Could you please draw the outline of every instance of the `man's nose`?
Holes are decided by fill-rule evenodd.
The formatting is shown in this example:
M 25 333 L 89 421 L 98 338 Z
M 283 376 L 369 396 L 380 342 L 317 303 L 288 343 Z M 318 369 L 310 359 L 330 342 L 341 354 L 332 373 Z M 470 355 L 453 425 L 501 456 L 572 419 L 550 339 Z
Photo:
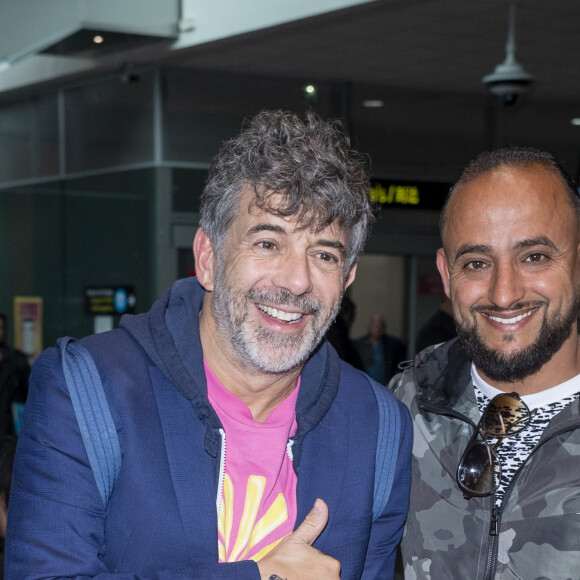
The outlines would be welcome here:
M 280 267 L 273 278 L 273 283 L 278 287 L 286 289 L 294 295 L 297 296 L 311 292 L 312 288 L 312 277 L 311 266 L 307 255 L 296 252 L 285 256 L 280 265 Z
M 511 264 L 497 265 L 493 273 L 491 285 L 489 291 L 489 299 L 495 305 L 501 308 L 508 308 L 517 302 L 523 299 L 525 295 L 525 289 L 520 273 L 515 265 Z

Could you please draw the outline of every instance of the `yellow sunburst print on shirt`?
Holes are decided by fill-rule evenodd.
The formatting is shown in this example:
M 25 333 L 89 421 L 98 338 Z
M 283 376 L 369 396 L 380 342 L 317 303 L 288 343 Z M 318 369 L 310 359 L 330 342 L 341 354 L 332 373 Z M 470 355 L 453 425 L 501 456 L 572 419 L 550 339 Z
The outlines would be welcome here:
M 223 562 L 233 562 L 247 559 L 247 554 L 260 542 L 270 534 L 288 518 L 288 511 L 284 496 L 281 492 L 273 501 L 263 516 L 256 522 L 266 482 L 265 477 L 250 475 L 247 482 L 243 512 L 237 533 L 233 530 L 234 487 L 230 478 L 227 473 L 224 478 L 223 493 L 223 499 L 218 517 L 219 546 L 219 559 Z M 279 543 L 282 537 L 264 547 L 249 558 L 256 561 L 263 557 Z M 236 540 L 232 548 L 231 543 Z

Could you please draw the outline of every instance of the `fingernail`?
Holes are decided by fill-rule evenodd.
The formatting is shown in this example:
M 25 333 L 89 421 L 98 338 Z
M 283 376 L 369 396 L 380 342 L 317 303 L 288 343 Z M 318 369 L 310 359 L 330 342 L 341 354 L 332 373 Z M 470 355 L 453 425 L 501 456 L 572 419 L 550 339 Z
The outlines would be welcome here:
M 317 498 L 313 507 L 313 511 L 316 513 L 318 513 L 322 512 L 323 508 L 323 503 L 321 499 L 319 497 L 318 500 Z

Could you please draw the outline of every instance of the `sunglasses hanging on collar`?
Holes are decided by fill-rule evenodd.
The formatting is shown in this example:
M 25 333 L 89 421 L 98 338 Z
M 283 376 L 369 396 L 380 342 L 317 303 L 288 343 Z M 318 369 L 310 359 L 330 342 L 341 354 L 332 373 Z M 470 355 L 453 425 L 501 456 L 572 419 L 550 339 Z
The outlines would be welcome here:
M 458 466 L 457 473 L 457 481 L 467 500 L 472 496 L 481 497 L 492 495 L 498 488 L 501 481 L 501 463 L 496 452 L 504 438 L 512 436 L 524 430 L 529 424 L 536 411 L 530 411 L 526 404 L 516 392 L 499 394 L 492 399 L 485 409 L 474 433 L 466 447 Z M 485 439 L 496 439 L 498 440 L 492 447 Z

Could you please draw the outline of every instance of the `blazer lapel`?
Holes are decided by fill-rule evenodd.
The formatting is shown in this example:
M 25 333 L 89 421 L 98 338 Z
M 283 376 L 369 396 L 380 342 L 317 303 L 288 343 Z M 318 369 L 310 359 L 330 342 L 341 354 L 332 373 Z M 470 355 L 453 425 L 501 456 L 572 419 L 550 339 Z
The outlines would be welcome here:
M 297 515 L 296 528 L 300 525 L 313 506 L 316 499 L 321 497 L 326 503 L 329 510 L 329 523 L 314 545 L 322 550 L 325 541 L 332 528 L 333 521 L 340 510 L 339 504 L 343 490 L 347 463 L 345 459 L 348 455 L 348 437 L 344 434 L 349 431 L 346 425 L 341 429 L 331 426 L 327 416 L 321 422 L 317 428 L 306 436 L 303 447 L 299 470 L 297 490 Z M 345 419 L 350 415 L 345 411 L 344 415 Z
M 151 375 L 162 426 L 170 474 L 185 535 L 185 540 L 191 555 L 214 553 L 217 562 L 218 556 L 217 517 L 216 499 L 217 489 L 214 473 L 214 459 L 206 452 L 204 447 L 205 427 L 197 417 L 189 401 L 182 396 L 157 368 L 152 368 Z M 214 521 L 213 525 L 208 526 L 208 522 Z M 204 534 L 199 534 L 200 529 L 204 530 Z M 196 562 L 192 558 L 192 565 Z

